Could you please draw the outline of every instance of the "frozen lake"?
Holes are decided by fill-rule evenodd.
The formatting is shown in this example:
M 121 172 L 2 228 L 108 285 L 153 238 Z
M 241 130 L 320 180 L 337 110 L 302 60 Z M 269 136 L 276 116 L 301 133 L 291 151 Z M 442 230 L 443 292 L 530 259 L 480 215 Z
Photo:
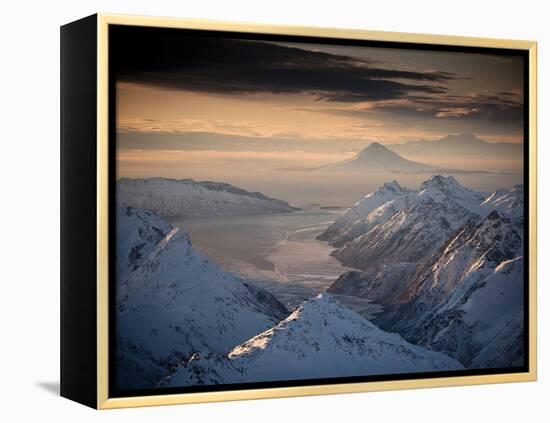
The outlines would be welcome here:
M 344 210 L 326 210 L 315 206 L 298 212 L 267 215 L 221 217 L 185 220 L 173 220 L 172 224 L 182 227 L 190 236 L 195 248 L 226 270 L 255 281 L 257 285 L 262 286 L 276 295 L 282 301 L 293 307 L 305 299 L 310 298 L 325 290 L 339 275 L 351 269 L 344 266 L 329 253 L 334 249 L 325 242 L 314 239 Z

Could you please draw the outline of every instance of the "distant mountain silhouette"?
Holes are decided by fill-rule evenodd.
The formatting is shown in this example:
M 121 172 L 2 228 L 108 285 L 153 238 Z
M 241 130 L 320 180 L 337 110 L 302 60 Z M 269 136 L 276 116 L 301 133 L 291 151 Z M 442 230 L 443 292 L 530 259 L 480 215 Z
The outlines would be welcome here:
M 329 167 L 333 169 L 344 170 L 374 170 L 378 171 L 382 170 L 400 172 L 414 172 L 435 170 L 435 167 L 425 164 L 408 160 L 393 151 L 378 143 L 374 142 L 362 150 L 354 159 L 344 162 L 338 163 Z
M 438 140 L 432 141 L 421 140 L 419 141 L 411 141 L 401 144 L 395 144 L 387 145 L 391 150 L 406 156 L 420 157 L 424 157 L 428 158 L 438 156 L 446 156 L 451 155 L 456 158 L 462 158 L 466 160 L 471 157 L 475 158 L 484 157 L 489 157 L 492 159 L 521 159 L 523 152 L 523 143 L 511 143 L 497 142 L 493 143 L 485 141 L 470 133 L 448 135 Z
M 338 171 L 353 171 L 376 172 L 385 171 L 394 173 L 445 174 L 497 173 L 492 171 L 483 169 L 469 170 L 465 169 L 440 167 L 406 159 L 399 154 L 400 150 L 413 151 L 412 156 L 432 158 L 432 162 L 437 162 L 437 156 L 465 157 L 465 161 L 470 157 L 486 157 L 495 158 L 498 148 L 509 149 L 509 154 L 516 159 L 522 155 L 521 145 L 502 143 L 489 143 L 478 138 L 472 134 L 463 134 L 459 135 L 450 135 L 437 141 L 413 141 L 403 144 L 383 145 L 374 141 L 357 154 L 355 158 L 317 167 L 295 167 L 281 168 L 277 170 L 304 171 L 333 170 Z

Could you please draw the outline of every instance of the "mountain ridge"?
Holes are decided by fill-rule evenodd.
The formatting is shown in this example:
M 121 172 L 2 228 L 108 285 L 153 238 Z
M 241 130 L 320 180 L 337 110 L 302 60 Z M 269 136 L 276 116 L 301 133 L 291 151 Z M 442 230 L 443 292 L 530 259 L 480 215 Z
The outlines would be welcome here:
M 122 178 L 117 181 L 117 207 L 130 207 L 148 210 L 163 216 L 189 218 L 246 215 L 293 212 L 301 209 L 291 206 L 288 202 L 270 197 L 258 192 L 250 192 L 227 183 L 208 181 L 196 181 L 192 179 L 175 179 L 156 177 L 152 178 Z
M 226 383 L 240 383 L 248 381 L 269 381 L 326 378 L 378 374 L 406 373 L 439 370 L 455 370 L 463 368 L 461 364 L 445 355 L 412 345 L 398 335 L 385 332 L 354 312 L 343 306 L 329 294 L 322 294 L 305 302 L 289 316 L 274 327 L 237 346 L 227 356 L 211 355 L 204 357 L 196 356 L 181 364 L 175 372 L 162 382 L 161 386 L 184 386 L 192 384 L 207 385 Z

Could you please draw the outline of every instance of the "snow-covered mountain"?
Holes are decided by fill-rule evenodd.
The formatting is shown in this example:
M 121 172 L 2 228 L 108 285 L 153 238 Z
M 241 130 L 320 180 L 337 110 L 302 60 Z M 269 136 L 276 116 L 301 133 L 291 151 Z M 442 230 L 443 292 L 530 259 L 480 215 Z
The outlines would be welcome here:
M 428 262 L 441 246 L 449 242 L 449 237 L 465 225 L 462 232 L 468 227 L 474 228 L 482 220 L 498 210 L 497 214 L 509 223 L 503 232 L 514 230 L 521 232 L 523 228 L 523 185 L 516 186 L 509 190 L 501 189 L 490 195 L 471 190 L 463 186 L 452 176 L 445 177 L 437 175 L 423 182 L 417 191 L 401 189 L 395 181 L 387 184 L 365 197 L 339 218 L 319 237 L 327 240 L 338 249 L 332 253 L 346 264 L 366 270 L 362 276 L 355 272 L 341 279 L 338 284 L 341 293 L 346 290 L 346 279 L 351 285 L 358 286 L 360 279 L 365 285 L 360 288 L 373 295 L 372 282 L 379 279 L 382 275 L 392 283 L 393 275 L 403 275 L 403 271 L 412 264 L 419 268 Z M 415 273 L 410 270 L 406 273 L 411 276 Z
M 450 198 L 446 198 L 446 201 L 437 201 L 429 196 L 421 196 L 412 207 L 399 211 L 386 221 L 377 225 L 364 234 L 348 242 L 336 250 L 332 254 L 347 266 L 364 269 L 376 266 L 383 263 L 420 262 L 428 258 L 442 246 L 451 234 L 467 222 L 476 220 L 478 216 L 461 206 Z
M 501 189 L 489 195 L 476 192 L 462 186 L 452 177 L 435 176 L 421 184 L 420 189 L 397 197 L 379 206 L 346 227 L 342 225 L 332 235 L 329 242 L 338 247 L 332 254 L 347 265 L 365 270 L 344 273 L 327 291 L 333 294 L 360 298 L 382 306 L 384 311 L 377 314 L 373 321 L 383 329 L 403 335 L 408 341 L 448 354 L 470 367 L 487 367 L 519 365 L 523 359 L 523 290 L 523 186 L 516 186 L 509 190 Z M 491 301 L 486 302 L 483 317 L 479 317 L 484 306 L 481 298 L 492 294 L 498 295 Z M 477 308 L 472 312 L 474 300 Z M 354 218 L 361 214 L 356 210 Z
M 478 222 L 494 210 L 500 210 L 504 215 L 520 220 L 523 213 L 523 186 L 517 186 L 509 190 L 499 190 L 491 195 L 481 192 L 477 192 L 463 186 L 452 176 L 434 175 L 420 185 L 418 190 L 402 189 L 395 181 L 386 184 L 365 197 L 335 221 L 318 239 L 326 240 L 338 249 L 332 254 L 346 265 L 362 269 L 368 269 L 381 263 L 420 262 L 428 258 L 442 246 L 450 235 L 467 222 Z M 388 186 L 394 188 L 388 191 Z
M 398 335 L 384 332 L 367 320 L 343 306 L 329 294 L 323 294 L 304 303 L 279 324 L 236 347 L 227 355 L 195 355 L 188 361 L 184 361 L 161 385 L 166 386 L 208 385 L 226 383 L 326 378 L 367 375 L 422 372 L 463 369 L 461 364 L 445 355 L 410 344 Z
M 178 216 L 187 218 L 242 215 L 264 214 L 290 212 L 299 210 L 282 200 L 274 199 L 257 192 L 250 192 L 226 183 L 206 181 L 195 181 L 191 179 L 141 178 L 136 179 L 122 178 L 117 181 L 117 207 L 130 207 L 152 211 L 162 216 Z
M 399 212 L 406 209 L 410 209 L 418 203 L 422 201 L 432 200 L 438 203 L 444 203 L 451 201 L 477 215 L 484 216 L 492 210 L 489 204 L 485 208 L 480 205 L 487 197 L 487 193 L 477 192 L 463 186 L 452 176 L 434 175 L 420 185 L 419 190 L 410 190 L 402 187 L 395 181 L 386 183 L 373 192 L 367 195 L 333 222 L 319 237 L 319 239 L 329 241 L 330 244 L 338 247 L 366 233 L 377 225 L 382 224 Z
M 384 184 L 375 191 L 367 195 L 359 201 L 352 207 L 337 218 L 317 239 L 329 241 L 337 237 L 357 221 L 369 215 L 371 212 L 387 202 L 411 192 L 408 189 L 400 186 L 395 180 Z
M 331 169 L 342 170 L 365 171 L 376 171 L 409 172 L 426 171 L 435 170 L 436 168 L 432 166 L 408 160 L 379 143 L 373 142 L 361 151 L 354 159 L 328 167 Z
M 483 192 L 477 192 L 463 186 L 451 175 L 446 177 L 441 175 L 435 175 L 423 182 L 420 186 L 420 190 L 417 195 L 421 198 L 430 198 L 438 202 L 444 202 L 450 199 L 464 208 L 481 216 L 484 212 L 479 205 L 487 198 L 487 193 Z
M 516 185 L 509 190 L 503 189 L 498 189 L 487 198 L 480 206 L 484 215 L 489 214 L 492 210 L 496 210 L 503 215 L 515 220 L 522 220 L 524 213 L 524 185 Z
M 524 269 L 523 256 L 500 263 L 492 272 L 473 275 L 456 288 L 447 301 L 443 302 L 430 316 L 416 328 L 411 339 L 434 350 L 442 351 L 454 357 L 470 368 L 512 367 L 524 365 L 524 330 L 523 319 L 524 315 L 523 302 L 524 281 L 523 276 Z
M 332 232 L 325 231 L 321 239 L 326 238 L 333 247 L 341 247 L 346 243 L 355 239 L 368 232 L 376 226 L 385 222 L 400 211 L 413 206 L 418 200 L 417 196 L 404 194 L 384 203 L 370 212 L 365 216 L 348 225 L 338 228 Z M 355 210 L 355 213 L 362 213 L 361 211 Z
M 478 353 L 493 340 L 484 335 L 494 330 L 505 330 L 502 320 L 511 319 L 510 313 L 514 315 L 512 326 L 519 330 L 516 315 L 522 308 L 523 272 L 523 260 L 517 260 L 523 256 L 523 226 L 494 211 L 477 225 L 468 224 L 461 228 L 400 293 L 394 300 L 393 306 L 387 307 L 384 313 L 375 320 L 383 329 L 400 332 L 409 340 L 446 353 L 469 365 L 475 361 Z M 480 323 L 470 319 L 470 299 L 487 292 L 494 292 L 495 288 L 485 288 L 489 283 L 498 285 L 503 280 L 509 281 L 508 285 L 502 284 L 498 296 L 485 304 L 485 316 L 495 316 L 491 322 L 487 319 Z M 486 363 L 506 360 L 501 350 L 500 357 L 490 357 L 487 351 L 484 356 Z M 516 301 L 513 307 L 505 295 L 512 295 Z M 484 308 L 483 303 L 478 303 L 477 307 Z M 511 363 L 516 358 L 509 358 Z
M 285 306 L 269 293 L 221 269 L 193 249 L 188 236 L 181 230 L 172 227 L 170 232 L 156 244 L 148 256 L 142 258 L 138 267 L 125 278 L 119 280 L 117 287 L 117 308 L 116 321 L 118 349 L 117 364 L 117 382 L 121 388 L 152 387 L 173 366 L 197 352 L 227 353 L 235 346 L 275 325 L 289 314 Z M 144 240 L 149 240 L 159 226 L 164 230 L 168 227 L 166 223 L 162 224 L 160 218 L 152 213 L 127 209 L 118 213 L 117 224 L 124 228 L 120 235 L 141 233 Z M 122 238 L 121 245 L 129 245 L 128 241 Z M 147 243 L 147 252 L 151 247 Z

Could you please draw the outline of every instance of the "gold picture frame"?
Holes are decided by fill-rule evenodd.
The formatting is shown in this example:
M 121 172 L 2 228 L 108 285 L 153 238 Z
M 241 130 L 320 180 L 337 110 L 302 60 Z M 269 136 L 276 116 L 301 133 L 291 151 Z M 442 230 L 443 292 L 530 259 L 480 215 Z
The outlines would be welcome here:
M 95 401 L 75 398 L 68 387 L 63 395 L 99 409 L 212 402 L 332 394 L 484 384 L 535 381 L 537 377 L 537 311 L 536 280 L 537 262 L 537 153 L 536 149 L 537 129 L 536 113 L 537 109 L 537 42 L 482 38 L 344 29 L 265 25 L 204 20 L 118 15 L 112 14 L 97 14 L 95 18 L 97 39 L 96 64 L 96 129 L 95 218 L 96 238 L 95 263 L 96 287 L 95 296 L 96 341 L 95 368 L 96 372 Z M 484 375 L 430 378 L 307 386 L 267 388 L 195 393 L 117 397 L 109 396 L 109 193 L 109 94 L 108 31 L 109 25 L 120 25 L 226 31 L 255 34 L 315 37 L 346 40 L 362 40 L 416 44 L 522 50 L 528 53 L 529 69 L 528 81 L 529 129 L 529 157 L 524 159 L 529 166 L 529 241 L 527 247 L 529 251 L 529 323 L 528 327 L 529 345 L 529 368 L 528 372 Z

